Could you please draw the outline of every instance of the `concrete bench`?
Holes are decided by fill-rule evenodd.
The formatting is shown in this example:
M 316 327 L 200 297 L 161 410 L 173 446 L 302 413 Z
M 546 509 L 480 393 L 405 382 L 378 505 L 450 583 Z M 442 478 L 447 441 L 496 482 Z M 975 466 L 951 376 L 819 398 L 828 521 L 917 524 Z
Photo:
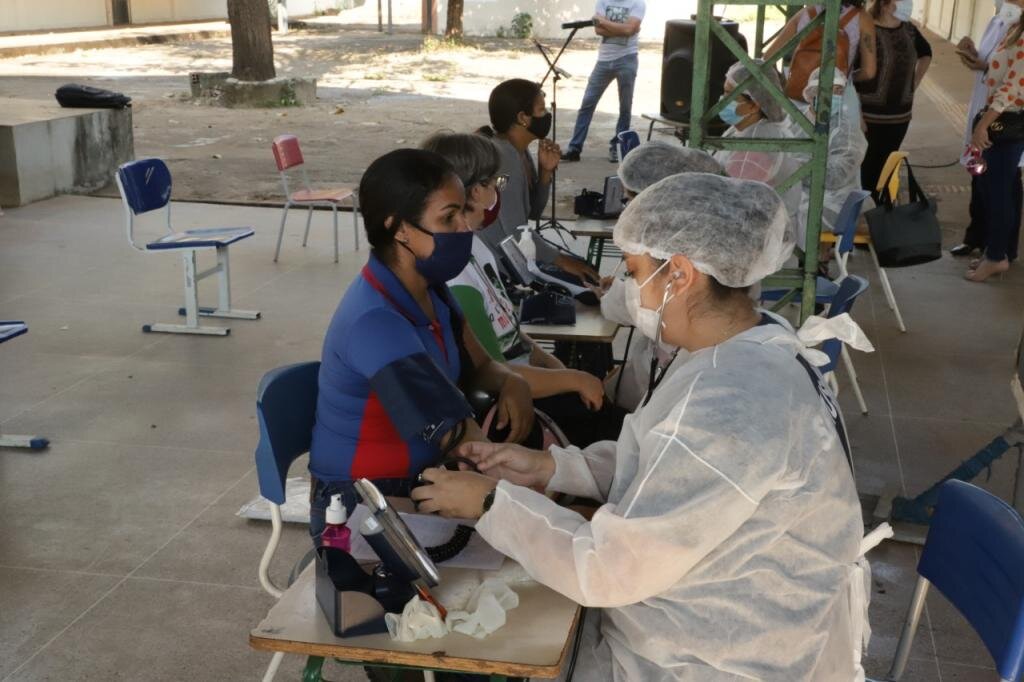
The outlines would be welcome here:
M 54 101 L 2 98 L 0 102 L 0 206 L 18 206 L 64 193 L 90 193 L 110 183 L 118 166 L 134 158 L 132 115 L 130 107 L 122 110 L 62 108 Z

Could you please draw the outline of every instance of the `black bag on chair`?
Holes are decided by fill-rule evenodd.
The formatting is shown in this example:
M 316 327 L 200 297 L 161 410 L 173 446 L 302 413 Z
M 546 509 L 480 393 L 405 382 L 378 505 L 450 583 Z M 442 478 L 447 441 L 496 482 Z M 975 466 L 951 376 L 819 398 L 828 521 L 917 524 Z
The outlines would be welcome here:
M 884 192 L 881 205 L 865 213 L 874 249 L 880 265 L 885 268 L 907 267 L 941 259 L 941 230 L 936 214 L 937 207 L 933 199 L 926 196 L 914 177 L 911 166 L 906 163 L 910 202 L 896 205 L 889 191 Z

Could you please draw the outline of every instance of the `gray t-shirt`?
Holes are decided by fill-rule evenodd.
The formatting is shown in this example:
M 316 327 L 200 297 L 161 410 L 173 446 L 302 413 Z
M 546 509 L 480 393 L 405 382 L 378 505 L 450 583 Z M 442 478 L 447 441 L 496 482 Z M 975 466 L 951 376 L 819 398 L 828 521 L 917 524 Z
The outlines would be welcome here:
M 501 253 L 500 244 L 506 237 L 514 235 L 518 238 L 519 228 L 540 217 L 549 200 L 550 184 L 540 184 L 536 165 L 531 154 L 525 151 L 521 153 L 506 139 L 495 137 L 494 141 L 500 151 L 501 163 L 499 173 L 509 175 L 508 183 L 501 193 L 501 204 L 498 218 L 491 225 L 476 233 L 497 257 Z M 542 239 L 535 237 L 537 261 L 544 263 L 553 263 L 558 254 L 557 249 Z
M 596 0 L 595 12 L 606 17 L 611 21 L 618 23 L 624 23 L 631 17 L 642 20 L 645 12 L 645 0 Z M 609 61 L 638 52 L 638 33 L 628 37 L 603 37 L 599 48 L 598 61 Z

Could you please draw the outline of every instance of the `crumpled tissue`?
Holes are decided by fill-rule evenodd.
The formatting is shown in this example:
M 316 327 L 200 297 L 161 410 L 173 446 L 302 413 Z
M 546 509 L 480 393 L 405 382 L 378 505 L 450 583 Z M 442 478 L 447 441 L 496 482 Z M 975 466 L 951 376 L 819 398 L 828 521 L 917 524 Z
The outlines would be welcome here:
M 441 637 L 450 632 L 459 632 L 479 639 L 487 636 L 502 627 L 506 621 L 506 611 L 518 607 L 519 597 L 501 578 L 487 578 L 471 594 L 463 610 L 450 610 L 446 621 L 442 620 L 436 607 L 416 596 L 406 604 L 401 615 L 387 613 L 385 619 L 389 633 L 393 639 L 403 642 L 410 642 L 420 639 Z
M 847 312 L 832 318 L 827 318 L 819 316 L 812 316 L 807 319 L 797 332 L 797 336 L 807 349 L 803 354 L 816 366 L 823 366 L 827 364 L 829 359 L 825 353 L 810 348 L 830 339 L 838 339 L 854 349 L 864 352 L 873 352 L 874 348 L 864 332 Z

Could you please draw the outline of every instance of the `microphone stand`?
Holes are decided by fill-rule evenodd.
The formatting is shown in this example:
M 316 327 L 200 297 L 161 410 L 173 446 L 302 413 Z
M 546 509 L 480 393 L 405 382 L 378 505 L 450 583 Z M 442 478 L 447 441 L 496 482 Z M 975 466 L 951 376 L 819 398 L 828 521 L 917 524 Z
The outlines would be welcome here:
M 537 40 L 533 39 L 534 44 L 545 60 L 549 67 L 540 84 L 542 88 L 550 75 L 552 78 L 552 98 L 551 102 L 552 118 L 552 141 L 557 143 L 557 90 L 558 82 L 563 78 L 571 78 L 570 74 L 556 65 L 579 29 L 573 27 L 553 60 L 547 49 Z M 538 234 L 544 229 L 553 228 L 558 232 L 567 250 L 568 246 L 562 233 L 566 228 L 558 222 L 556 215 L 557 193 L 557 169 L 552 172 L 551 191 L 551 210 L 550 219 L 542 225 L 539 216 L 536 221 L 536 227 Z

